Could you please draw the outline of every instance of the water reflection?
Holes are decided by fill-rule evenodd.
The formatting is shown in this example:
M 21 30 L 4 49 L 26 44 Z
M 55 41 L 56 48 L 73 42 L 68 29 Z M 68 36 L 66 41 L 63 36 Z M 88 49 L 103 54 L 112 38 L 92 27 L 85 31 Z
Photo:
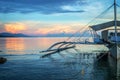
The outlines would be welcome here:
M 63 41 L 67 38 L 39 38 L 39 42 L 38 40 L 39 45 L 42 45 L 42 49 L 46 49 L 52 45 L 53 44 L 57 42 Z
M 10 76 L 10 75 L 7 75 L 7 74 L 12 72 L 13 70 L 18 71 L 16 70 L 20 71 L 15 73 L 17 74 L 13 74 L 20 77 L 22 75 L 23 79 L 28 74 L 28 79 L 29 78 L 32 79 L 40 77 L 39 78 L 34 80 L 38 80 L 42 78 L 43 78 L 42 80 L 45 80 L 46 77 L 44 77 L 44 75 L 48 76 L 49 79 L 50 80 L 90 80 L 120 80 L 119 75 L 120 73 L 120 62 L 115 63 L 111 61 L 110 62 L 110 63 L 106 61 L 102 61 L 95 64 L 94 62 L 97 54 L 90 53 L 83 54 L 85 53 L 80 54 L 80 51 L 77 49 L 73 49 L 69 50 L 66 50 L 55 54 L 46 58 L 40 60 L 38 57 L 40 56 L 38 54 L 37 57 L 34 55 L 23 55 L 23 57 L 17 56 L 10 56 L 8 55 L 8 58 L 6 59 L 10 60 L 10 57 L 11 57 L 11 62 L 15 64 L 14 65 L 12 64 L 8 61 L 8 62 L 5 67 L 8 66 L 9 71 L 5 69 L 4 66 L 0 70 L 3 70 L 5 74 L 0 73 L 0 78 L 4 78 L 2 76 L 8 76 L 8 78 L 6 77 L 5 77 L 6 79 L 7 80 Z M 52 44 L 59 41 L 63 41 L 65 39 L 61 38 L 3 38 L 5 39 L 0 39 L 0 50 L 1 50 L 6 53 L 4 54 L 24 54 L 39 53 L 40 50 L 45 49 L 46 49 Z M 13 77 L 12 73 L 11 76 L 11 79 L 16 79 L 16 77 Z M 112 75 L 116 74 L 118 75 L 117 79 L 116 76 Z M 19 59 L 21 61 L 13 61 Z M 117 73 L 113 71 L 116 71 L 116 67 L 117 69 Z M 31 59 L 27 60 L 27 59 L 31 57 Z M 10 67 L 12 66 L 17 66 L 15 67 Z M 27 68 L 28 70 L 28 72 L 26 72 Z M 22 80 L 21 78 L 17 80 Z M 30 67 L 32 69 L 28 69 Z M 48 74 L 50 75 L 46 75 L 46 73 Z M 81 46 L 82 48 L 84 47 L 82 46 Z M 24 61 L 21 60 L 25 59 L 24 60 Z M 33 75 L 31 76 L 29 76 L 29 75 Z M 34 58 L 35 60 L 32 59 Z M 92 46 L 91 48 L 93 48 Z M 110 60 L 112 60 L 111 58 Z M 117 63 L 117 67 L 116 66 Z M 33 57 L 34 56 L 36 57 Z M 26 64 L 25 62 L 26 61 Z
M 25 46 L 25 42 L 23 38 L 7 38 L 3 39 L 5 40 L 4 46 L 5 48 L 5 52 L 4 50 L 5 54 L 23 54 L 23 51 L 27 48 Z
M 7 50 L 9 50 L 20 51 L 25 50 L 25 43 L 23 38 L 6 38 L 6 44 L 5 45 Z
M 31 38 L 0 38 L 0 51 L 1 49 L 3 53 L 6 54 L 35 54 L 39 53 L 39 51 L 47 49 L 51 45 L 56 42 L 61 41 L 62 41 L 67 38 L 35 38 L 29 37 Z
M 98 64 L 95 65 L 94 61 L 95 63 L 96 54 L 88 53 L 79 53 L 79 52 L 72 54 L 74 53 L 70 53 L 67 51 L 63 51 L 59 53 L 57 53 L 46 58 L 49 58 L 52 62 L 53 63 L 57 66 L 55 67 L 59 67 L 62 66 L 65 68 L 62 70 L 67 72 L 65 73 L 70 75 L 65 79 L 64 77 L 65 80 L 91 80 L 89 79 L 94 80 L 107 80 L 105 79 L 109 77 L 107 76 L 108 72 L 106 68 L 108 67 L 104 66 L 98 66 Z M 68 51 L 73 52 L 71 49 Z M 59 66 L 59 63 L 61 63 L 61 65 Z M 99 69 L 100 68 L 102 69 Z
M 69 51 L 63 51 L 59 53 L 57 53 L 46 58 L 49 58 L 52 62 L 53 63 L 58 67 L 59 67 L 58 63 L 61 63 L 59 62 L 64 63 L 59 66 L 64 66 L 64 67 L 63 71 L 67 70 L 67 72 L 68 72 L 70 76 L 68 76 L 67 80 L 91 80 L 89 79 L 94 80 L 120 80 L 120 62 L 118 59 L 117 64 L 110 55 L 108 55 L 108 59 L 102 59 L 96 62 L 96 58 L 98 54 L 88 53 L 79 53 L 79 51 L 76 51 L 78 52 L 73 54 L 72 52 L 74 52 L 70 49 Z

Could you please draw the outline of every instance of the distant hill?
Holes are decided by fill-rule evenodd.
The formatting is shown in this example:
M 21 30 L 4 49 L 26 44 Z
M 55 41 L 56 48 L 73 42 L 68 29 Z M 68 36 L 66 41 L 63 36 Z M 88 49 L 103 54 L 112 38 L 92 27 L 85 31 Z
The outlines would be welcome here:
M 21 33 L 13 34 L 14 33 L 2 32 L 4 33 L 0 33 L 0 37 L 69 37 L 73 35 L 71 34 L 66 34 L 62 33 L 54 34 L 50 34 L 42 35 L 42 34 L 31 36 L 33 35 L 29 35 L 29 36 Z
M 80 34 L 79 33 L 74 35 L 71 33 L 60 33 L 56 34 L 52 33 L 54 34 L 50 34 L 42 35 L 44 34 L 34 35 L 28 35 L 20 33 L 15 34 L 6 32 L 2 32 L 4 33 L 0 33 L 0 37 L 69 37 L 73 36 L 76 37 L 80 37 Z M 85 35 L 83 36 L 86 37 L 90 36 L 90 34 L 88 33 Z
M 20 33 L 15 34 L 11 33 L 3 32 L 5 33 L 0 33 L 0 37 L 28 37 L 30 36 Z

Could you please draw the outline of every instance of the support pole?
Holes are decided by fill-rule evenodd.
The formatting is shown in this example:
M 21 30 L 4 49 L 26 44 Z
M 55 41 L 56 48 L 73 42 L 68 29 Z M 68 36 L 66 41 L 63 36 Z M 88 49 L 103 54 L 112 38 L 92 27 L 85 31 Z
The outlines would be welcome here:
M 116 0 L 114 0 L 114 24 L 115 30 L 115 34 L 116 44 L 117 42 L 117 13 L 116 15 L 117 11 L 116 4 Z

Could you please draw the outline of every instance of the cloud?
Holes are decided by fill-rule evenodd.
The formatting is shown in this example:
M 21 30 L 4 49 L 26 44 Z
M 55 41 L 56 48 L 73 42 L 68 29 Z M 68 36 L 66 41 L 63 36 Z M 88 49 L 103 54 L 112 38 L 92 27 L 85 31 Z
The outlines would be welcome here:
M 67 25 L 63 24 L 65 25 L 61 24 L 51 25 L 53 24 L 49 25 L 49 27 L 43 27 L 38 29 L 35 33 L 38 34 L 44 34 L 42 35 L 51 34 L 55 34 L 64 33 L 68 34 L 75 33 L 78 29 L 80 26 L 80 24 L 65 24 Z
M 6 31 L 8 32 L 15 33 L 20 33 L 20 31 L 26 30 L 26 26 L 24 24 L 20 23 L 8 23 L 10 24 L 5 24 L 4 26 Z
M 2 29 L 0 26 L 1 31 L 0 29 L 0 32 L 6 32 L 17 33 L 21 33 L 31 35 L 40 35 L 55 34 L 70 34 L 75 33 L 78 29 L 82 28 L 80 29 L 84 28 L 82 26 L 85 24 L 76 22 L 75 24 L 75 22 L 71 23 L 73 22 L 69 23 L 50 23 L 38 21 L 22 21 L 20 22 L 3 23 L 0 23 L 1 24 L 3 25 Z
M 74 10 L 74 7 L 76 5 L 85 5 L 85 1 L 83 0 L 58 0 L 60 1 L 56 0 L 13 0 L 15 1 L 11 0 L 0 0 L 0 12 L 3 13 L 12 13 L 14 12 L 25 13 L 38 12 L 42 14 L 47 14 L 62 13 L 80 13 L 85 11 L 81 9 L 78 9 Z M 65 6 L 68 6 L 66 5 L 70 5 L 73 9 L 65 9 Z M 63 9 L 62 7 L 63 5 Z

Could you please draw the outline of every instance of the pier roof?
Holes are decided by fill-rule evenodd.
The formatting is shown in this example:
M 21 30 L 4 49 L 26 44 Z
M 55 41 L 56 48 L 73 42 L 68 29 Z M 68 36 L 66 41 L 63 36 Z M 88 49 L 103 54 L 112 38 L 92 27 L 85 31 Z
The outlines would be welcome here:
M 109 21 L 111 22 L 108 22 L 100 24 L 90 26 L 93 30 L 97 31 L 108 28 L 114 26 L 114 21 Z M 120 21 L 117 21 L 117 26 L 119 26 L 120 28 Z

